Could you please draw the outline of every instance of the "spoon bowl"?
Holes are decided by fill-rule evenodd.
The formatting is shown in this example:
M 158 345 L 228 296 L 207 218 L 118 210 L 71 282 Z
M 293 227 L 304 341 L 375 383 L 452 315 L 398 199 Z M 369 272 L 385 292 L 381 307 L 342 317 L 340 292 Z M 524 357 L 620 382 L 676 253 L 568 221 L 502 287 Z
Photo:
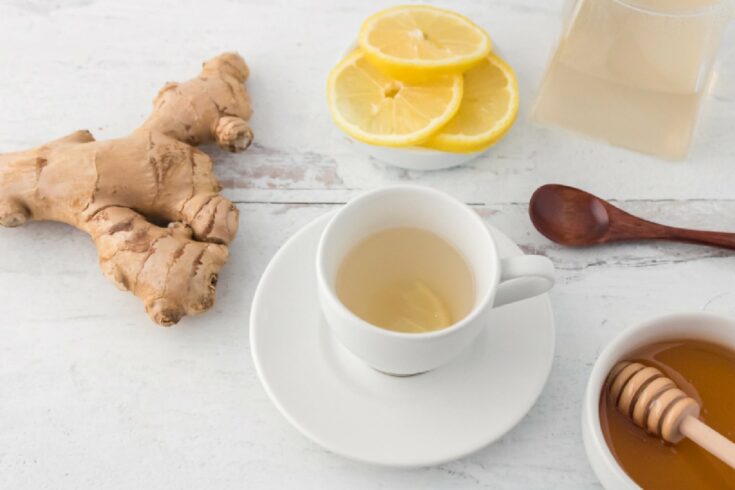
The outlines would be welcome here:
M 552 241 L 573 246 L 580 246 L 604 242 L 610 225 L 610 217 L 606 208 L 599 198 L 590 194 L 570 187 L 554 184 L 549 184 L 541 187 L 534 192 L 530 202 L 529 213 L 532 221 L 537 230 Z

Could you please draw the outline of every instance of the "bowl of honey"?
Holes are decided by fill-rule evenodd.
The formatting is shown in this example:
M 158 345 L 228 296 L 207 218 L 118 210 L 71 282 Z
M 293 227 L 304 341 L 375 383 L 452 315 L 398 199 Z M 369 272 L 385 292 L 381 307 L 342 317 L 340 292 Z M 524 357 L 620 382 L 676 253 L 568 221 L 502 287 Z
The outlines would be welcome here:
M 592 468 L 606 489 L 648 489 L 699 488 L 735 489 L 735 470 L 687 438 L 675 444 L 666 442 L 636 425 L 628 414 L 623 413 L 610 395 L 611 372 L 623 361 L 637 362 L 657 369 L 676 384 L 688 396 L 695 400 L 701 408 L 699 419 L 726 438 L 735 441 L 735 319 L 706 313 L 686 313 L 658 317 L 624 330 L 601 353 L 592 370 L 583 402 L 582 429 L 585 448 Z

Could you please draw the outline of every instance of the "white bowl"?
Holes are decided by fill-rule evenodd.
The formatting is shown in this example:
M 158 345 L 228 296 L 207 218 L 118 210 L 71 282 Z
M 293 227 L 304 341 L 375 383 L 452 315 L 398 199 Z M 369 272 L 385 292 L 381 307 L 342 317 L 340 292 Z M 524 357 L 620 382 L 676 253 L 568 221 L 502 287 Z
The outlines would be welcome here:
M 685 313 L 658 317 L 625 330 L 614 339 L 601 353 L 594 366 L 588 382 L 583 404 L 582 421 L 582 434 L 587 455 L 591 465 L 598 478 L 606 489 L 638 489 L 639 487 L 620 467 L 607 445 L 600 426 L 599 409 L 600 394 L 608 373 L 617 362 L 625 359 L 630 352 L 646 345 L 661 341 L 686 338 L 712 342 L 735 350 L 735 320 L 727 317 L 703 313 Z
M 379 146 L 366 144 L 347 136 L 357 151 L 376 160 L 386 164 L 410 170 L 422 170 L 426 171 L 446 169 L 466 163 L 476 158 L 486 151 L 467 153 L 454 153 L 418 147 L 408 147 L 404 148 Z

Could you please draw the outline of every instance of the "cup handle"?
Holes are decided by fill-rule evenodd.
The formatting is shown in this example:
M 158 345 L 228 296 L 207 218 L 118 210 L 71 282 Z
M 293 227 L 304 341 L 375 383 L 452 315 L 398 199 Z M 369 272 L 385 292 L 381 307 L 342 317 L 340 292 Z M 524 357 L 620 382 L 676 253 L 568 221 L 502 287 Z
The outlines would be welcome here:
M 501 276 L 495 297 L 494 308 L 542 294 L 551 289 L 555 281 L 553 264 L 548 258 L 536 255 L 522 255 L 501 259 Z

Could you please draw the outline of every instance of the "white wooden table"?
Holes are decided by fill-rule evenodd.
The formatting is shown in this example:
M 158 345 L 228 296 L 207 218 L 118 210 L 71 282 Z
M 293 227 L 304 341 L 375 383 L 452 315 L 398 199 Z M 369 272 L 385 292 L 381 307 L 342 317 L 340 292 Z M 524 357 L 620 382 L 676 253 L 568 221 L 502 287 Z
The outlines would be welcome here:
M 520 119 L 510 134 L 489 154 L 463 168 L 426 174 L 387 168 L 355 153 L 330 120 L 323 96 L 326 74 L 367 14 L 396 2 L 383 0 L 149 2 L 5 0 L 0 5 L 0 152 L 19 150 L 84 127 L 100 139 L 123 135 L 139 124 L 162 82 L 193 77 L 202 61 L 224 50 L 238 50 L 252 66 L 249 86 L 255 106 L 256 145 L 243 155 L 217 154 L 218 174 L 241 211 L 241 229 L 219 283 L 218 302 L 212 311 L 167 330 L 152 325 L 135 297 L 120 292 L 99 273 L 94 247 L 85 235 L 58 223 L 34 223 L 19 229 L 0 229 L 0 488 L 321 488 L 590 488 L 598 485 L 586 461 L 580 434 L 580 402 L 589 370 L 601 348 L 622 328 L 647 317 L 671 311 L 706 310 L 735 315 L 735 255 L 706 247 L 666 244 L 617 245 L 585 250 L 563 249 L 540 236 L 527 219 L 526 206 L 532 191 L 542 183 L 557 182 L 584 187 L 636 213 L 671 224 L 735 230 L 735 29 L 728 30 L 719 61 L 720 79 L 705 104 L 690 158 L 686 163 L 664 162 L 529 124 L 529 108 L 558 31 L 561 0 L 472 0 L 444 4 L 467 14 L 488 30 L 518 74 L 522 95 Z M 386 470 L 354 463 L 325 452 L 292 429 L 267 398 L 256 377 L 248 346 L 248 314 L 253 290 L 270 257 L 292 232 L 366 188 L 397 182 L 415 182 L 445 190 L 475 206 L 483 218 L 501 228 L 526 251 L 548 255 L 558 267 L 558 287 L 551 293 L 557 324 L 557 352 L 549 384 L 527 418 L 499 442 L 459 462 L 413 471 Z

